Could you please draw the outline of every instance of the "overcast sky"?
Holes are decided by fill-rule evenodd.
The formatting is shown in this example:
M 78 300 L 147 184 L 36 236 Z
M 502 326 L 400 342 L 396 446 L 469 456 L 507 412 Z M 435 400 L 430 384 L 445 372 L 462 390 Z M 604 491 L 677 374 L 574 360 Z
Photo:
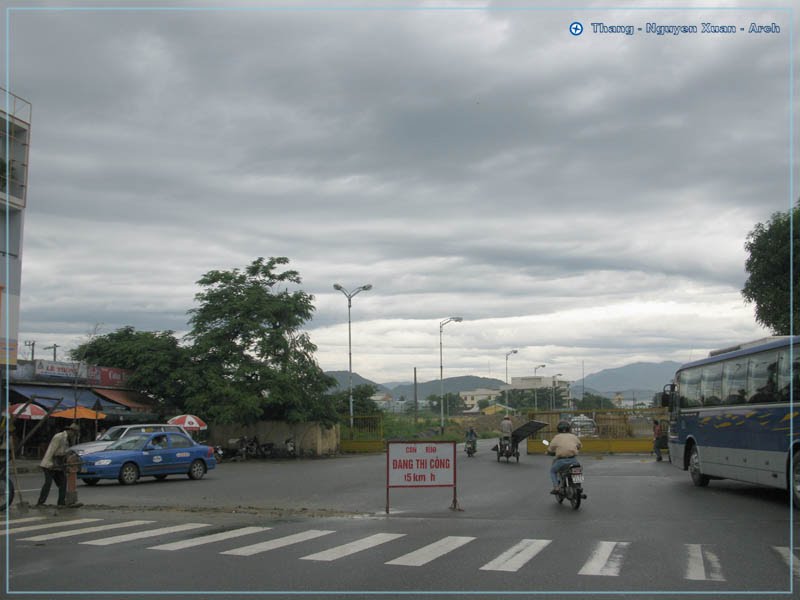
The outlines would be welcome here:
M 746 236 L 755 224 L 790 206 L 790 82 L 791 12 L 776 10 L 581 10 L 539 10 L 543 3 L 380 3 L 283 3 L 183 3 L 129 3 L 139 10 L 59 10 L 51 7 L 105 6 L 67 1 L 23 4 L 48 10 L 4 10 L 10 33 L 5 61 L 10 90 L 32 103 L 32 138 L 23 257 L 19 342 L 35 340 L 37 358 L 53 357 L 44 347 L 57 342 L 60 352 L 85 340 L 97 323 L 102 334 L 123 326 L 185 333 L 199 278 L 208 270 L 242 268 L 259 256 L 287 256 L 315 300 L 315 317 L 307 326 L 323 370 L 348 369 L 347 299 L 331 285 L 375 286 L 352 300 L 353 371 L 377 382 L 412 380 L 414 366 L 421 381 L 439 378 L 439 321 L 457 315 L 465 321 L 444 326 L 444 376 L 473 374 L 504 379 L 507 351 L 509 376 L 561 374 L 568 379 L 633 362 L 698 359 L 710 349 L 767 335 L 742 299 Z M 592 34 L 591 22 L 610 24 L 779 24 L 780 34 L 690 35 Z M 222 7 L 227 10 L 151 10 L 147 8 Z M 583 22 L 583 36 L 570 35 L 569 23 Z

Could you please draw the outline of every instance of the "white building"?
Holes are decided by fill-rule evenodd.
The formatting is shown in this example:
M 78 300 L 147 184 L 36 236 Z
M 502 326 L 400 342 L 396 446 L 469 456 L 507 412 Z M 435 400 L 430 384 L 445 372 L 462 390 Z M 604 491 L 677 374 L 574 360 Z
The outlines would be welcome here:
M 3 254 L 0 263 L 0 329 L 3 333 L 0 345 L 0 364 L 16 365 L 17 361 L 24 216 L 27 192 L 31 113 L 32 108 L 30 103 L 0 88 L 3 92 L 4 103 L 0 107 L 0 121 L 2 125 L 2 142 L 0 148 L 2 169 L 0 173 L 0 200 L 3 222 L 0 249 Z
M 475 408 L 480 400 L 486 400 L 491 404 L 495 403 L 498 397 L 502 396 L 502 391 L 493 389 L 478 388 L 480 389 L 468 391 L 462 391 L 459 394 L 467 409 L 469 411 Z

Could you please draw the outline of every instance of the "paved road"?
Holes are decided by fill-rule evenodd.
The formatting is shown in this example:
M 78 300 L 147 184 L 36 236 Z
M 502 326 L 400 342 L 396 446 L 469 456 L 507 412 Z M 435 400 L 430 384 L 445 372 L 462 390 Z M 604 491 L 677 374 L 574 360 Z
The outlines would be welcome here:
M 557 504 L 547 493 L 546 456 L 523 456 L 519 464 L 497 464 L 485 441 L 475 459 L 459 458 L 459 499 L 464 511 L 449 511 L 452 490 L 393 490 L 391 515 L 385 516 L 385 460 L 380 456 L 272 463 L 224 464 L 199 483 L 182 478 L 127 487 L 112 484 L 80 489 L 83 509 L 10 512 L 10 586 L 13 591 L 192 591 L 205 598 L 214 592 L 373 592 L 491 592 L 546 593 L 537 597 L 563 597 L 560 591 L 607 592 L 704 592 L 723 599 L 730 592 L 748 592 L 759 598 L 800 586 L 800 552 L 790 550 L 790 515 L 784 494 L 731 482 L 713 482 L 708 489 L 693 488 L 686 473 L 644 457 L 584 458 L 588 499 L 578 512 Z M 39 485 L 38 477 L 30 475 L 23 485 Z M 116 499 L 127 508 L 110 509 Z

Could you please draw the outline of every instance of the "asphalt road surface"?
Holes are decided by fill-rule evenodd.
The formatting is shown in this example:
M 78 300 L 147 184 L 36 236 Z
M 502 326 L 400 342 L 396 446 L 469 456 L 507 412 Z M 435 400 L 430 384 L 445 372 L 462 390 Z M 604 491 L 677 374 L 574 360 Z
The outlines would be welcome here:
M 176 476 L 161 482 L 145 478 L 132 487 L 106 481 L 95 487 L 79 485 L 80 509 L 20 509 L 16 502 L 8 514 L 3 555 L 8 570 L 5 582 L 9 596 L 25 592 L 25 598 L 86 597 L 88 593 L 107 593 L 110 598 L 136 593 L 148 598 L 193 597 L 197 598 L 318 596 L 403 598 L 440 596 L 562 598 L 566 596 L 616 598 L 684 597 L 695 592 L 706 598 L 797 597 L 800 584 L 798 529 L 785 492 L 718 480 L 706 488 L 694 488 L 687 473 L 646 456 L 583 457 L 588 498 L 577 512 L 547 494 L 549 457 L 523 454 L 518 463 L 497 462 L 489 441 L 482 439 L 473 459 L 458 450 L 457 497 L 460 510 L 452 510 L 452 488 L 391 490 L 391 512 L 386 515 L 386 459 L 381 454 L 325 459 L 224 463 L 199 482 Z M 35 473 L 19 476 L 24 501 L 34 501 L 42 477 Z

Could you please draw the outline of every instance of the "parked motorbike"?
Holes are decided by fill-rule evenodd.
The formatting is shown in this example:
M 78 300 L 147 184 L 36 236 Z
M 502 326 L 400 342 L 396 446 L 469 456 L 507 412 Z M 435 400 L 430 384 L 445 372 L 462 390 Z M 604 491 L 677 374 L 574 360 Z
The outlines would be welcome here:
M 296 457 L 296 448 L 295 443 L 293 437 L 290 437 L 285 440 L 284 444 L 284 448 L 287 456 L 292 457 Z
M 560 504 L 567 498 L 570 502 L 572 508 L 576 510 L 580 507 L 582 499 L 588 498 L 583 491 L 583 484 L 584 478 L 581 465 L 576 460 L 572 463 L 564 466 L 560 468 L 557 474 L 558 481 L 557 484 L 556 501 Z M 549 446 L 548 440 L 541 440 L 545 446 Z
M 222 447 L 218 445 L 214 446 L 214 456 L 217 462 L 223 461 L 222 460 L 224 455 L 224 451 Z
M 476 453 L 477 449 L 477 441 L 473 439 L 470 439 L 465 442 L 465 451 L 468 457 L 472 457 Z

